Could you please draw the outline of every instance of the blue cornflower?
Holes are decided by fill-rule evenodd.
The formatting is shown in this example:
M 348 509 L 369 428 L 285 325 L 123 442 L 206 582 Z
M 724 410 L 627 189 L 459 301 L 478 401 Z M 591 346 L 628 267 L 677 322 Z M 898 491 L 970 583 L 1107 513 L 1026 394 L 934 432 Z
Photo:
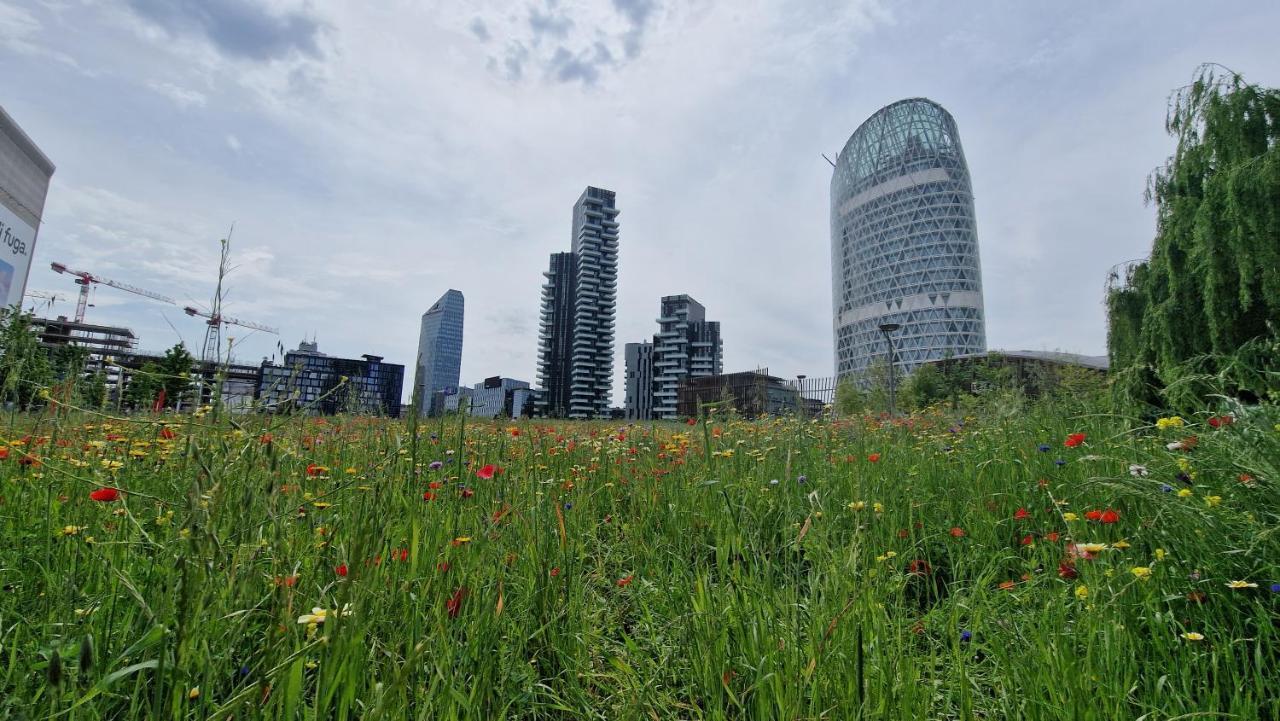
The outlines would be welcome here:
M 1167 484 L 1161 484 L 1160 490 L 1164 493 L 1169 493 L 1173 491 L 1173 487 Z
M 443 461 L 436 460 L 431 462 L 428 466 L 429 470 L 440 470 L 443 466 Z
M 1274 593 L 1280 593 L 1280 583 L 1272 583 L 1270 586 L 1270 591 Z
M 1046 443 L 1042 443 L 1037 446 L 1039 452 L 1047 452 L 1050 450 L 1050 446 Z
M 807 482 L 807 476 L 803 475 L 799 475 L 797 479 L 798 483 L 803 484 Z
M 969 642 L 972 637 L 971 631 L 967 630 L 962 630 L 960 634 L 960 640 L 963 642 Z
M 1180 481 L 1184 483 L 1190 484 L 1192 479 L 1188 473 L 1184 472 L 1179 472 L 1176 477 Z
M 242 665 L 239 670 L 240 676 L 248 676 L 250 673 L 250 668 L 246 665 Z
M 567 501 L 564 505 L 564 509 L 567 510 L 571 510 L 572 508 L 572 503 Z
M 1055 465 L 1060 467 L 1065 465 L 1066 461 L 1062 459 L 1058 459 L 1054 461 Z

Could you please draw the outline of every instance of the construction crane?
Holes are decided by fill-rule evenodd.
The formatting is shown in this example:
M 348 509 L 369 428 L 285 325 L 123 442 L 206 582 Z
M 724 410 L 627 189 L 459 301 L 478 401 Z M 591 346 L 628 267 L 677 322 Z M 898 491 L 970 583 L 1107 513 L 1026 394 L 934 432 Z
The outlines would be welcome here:
M 54 262 L 50 267 L 56 272 L 62 274 L 69 274 L 75 276 L 75 283 L 80 286 L 77 308 L 74 319 L 75 323 L 83 323 L 85 313 L 88 303 L 89 289 L 92 284 L 101 284 L 167 303 L 176 305 L 176 301 L 166 296 L 133 286 L 115 281 L 83 271 L 70 269 L 62 263 Z
M 34 290 L 29 290 L 24 293 L 24 297 L 43 300 L 43 308 L 51 310 L 54 303 L 65 299 L 65 296 L 53 292 Z M 36 307 L 33 303 L 32 310 Z
M 222 325 L 233 325 L 278 335 L 278 329 L 254 322 L 234 318 L 218 313 L 209 313 L 190 306 L 182 308 L 188 316 L 205 318 L 208 328 L 200 361 L 217 361 L 219 352 L 221 329 Z

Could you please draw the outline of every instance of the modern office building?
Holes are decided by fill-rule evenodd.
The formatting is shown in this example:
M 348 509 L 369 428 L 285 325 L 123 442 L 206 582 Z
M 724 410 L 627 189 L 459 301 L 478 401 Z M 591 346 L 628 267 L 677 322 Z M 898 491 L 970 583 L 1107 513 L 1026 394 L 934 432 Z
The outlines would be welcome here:
M 927 99 L 915 98 L 897 102 L 876 112 L 853 133 L 836 161 L 830 192 L 835 367 L 838 378 L 861 376 L 874 358 L 888 358 L 888 341 L 881 327 L 897 323 L 898 329 L 889 331 L 898 368 L 908 373 L 923 362 L 950 356 L 984 352 L 986 346 L 982 289 L 973 200 L 968 171 L 954 118 L 939 105 Z
M 626 343 L 624 347 L 625 361 L 625 391 L 624 418 L 634 420 L 648 420 L 653 418 L 653 354 L 654 346 L 651 342 Z
M 278 366 L 264 359 L 260 368 L 256 398 L 267 411 L 330 415 L 341 413 L 399 416 L 404 373 L 404 365 L 384 363 L 381 356 L 363 355 L 362 360 L 332 357 L 320 352 L 315 342 L 302 342 L 297 350 L 286 353 L 283 364 Z
M 444 410 L 438 401 L 443 397 L 437 392 L 452 389 L 456 390 L 459 386 L 463 338 L 464 316 L 464 296 L 459 290 L 450 289 L 436 301 L 422 317 L 419 342 L 415 382 L 415 390 L 419 399 L 419 412 L 428 415 L 438 415 Z
M 540 389 L 536 395 L 537 413 L 544 416 L 581 419 L 609 417 L 613 362 L 613 336 L 617 282 L 618 225 L 614 191 L 588 186 L 573 207 L 571 252 L 552 254 L 542 291 L 542 304 L 539 340 L 539 366 L 537 378 Z
M 51 177 L 56 168 L 5 110 L 0 106 L 0 307 L 21 306 Z
M 683 378 L 678 387 L 678 414 L 684 417 L 696 417 L 705 405 L 712 404 L 727 404 L 732 411 L 748 418 L 754 418 L 766 415 L 783 415 L 801 413 L 816 415 L 821 409 L 821 403 L 803 397 L 796 386 L 778 377 L 770 375 L 766 368 L 752 372 L 742 372 Z
M 683 379 L 719 375 L 722 370 L 722 351 L 719 322 L 705 320 L 705 308 L 690 296 L 683 294 L 663 297 L 660 302 L 659 331 L 654 337 L 652 354 L 653 358 L 653 418 L 672 419 L 677 417 L 678 388 Z
M 470 397 L 470 416 L 486 418 L 517 418 L 525 414 L 525 407 L 530 395 L 530 383 L 523 381 L 495 376 L 473 386 Z

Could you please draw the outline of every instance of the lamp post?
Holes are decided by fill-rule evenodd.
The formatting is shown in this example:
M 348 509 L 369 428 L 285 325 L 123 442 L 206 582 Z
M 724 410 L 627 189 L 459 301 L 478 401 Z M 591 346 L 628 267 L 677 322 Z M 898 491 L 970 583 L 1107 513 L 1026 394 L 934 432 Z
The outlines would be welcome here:
M 895 372 L 894 368 L 895 364 L 893 343 L 890 334 L 900 329 L 901 325 L 897 323 L 883 323 L 879 325 L 879 330 L 884 334 L 888 348 L 889 393 L 890 417 L 896 416 L 895 380 Z
M 807 417 L 806 408 L 804 408 L 803 382 L 806 377 L 806 374 L 797 374 L 797 414 L 802 418 Z

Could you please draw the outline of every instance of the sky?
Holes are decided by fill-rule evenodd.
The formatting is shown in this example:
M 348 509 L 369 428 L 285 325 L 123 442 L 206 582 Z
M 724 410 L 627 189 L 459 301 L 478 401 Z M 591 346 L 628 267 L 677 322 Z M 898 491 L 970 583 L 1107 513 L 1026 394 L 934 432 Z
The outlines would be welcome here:
M 572 205 L 588 184 L 615 190 L 621 212 L 614 405 L 622 405 L 622 344 L 652 337 L 661 295 L 690 293 L 722 324 L 726 371 L 766 368 L 780 377 L 833 375 L 828 163 L 874 111 L 901 98 L 924 96 L 943 104 L 957 120 L 975 197 L 989 348 L 1105 353 L 1104 281 L 1109 267 L 1149 253 L 1155 213 L 1143 200 L 1146 178 L 1173 150 L 1163 126 L 1169 93 L 1190 81 L 1199 63 L 1218 62 L 1263 85 L 1280 85 L 1279 4 L 1266 2 L 880 2 L 876 0 L 589 0 L 311 2 L 304 0 L 0 0 L 0 103 L 56 164 L 27 288 L 62 294 L 52 313 L 73 314 L 75 286 L 46 268 L 53 260 L 208 308 L 215 288 L 219 242 L 234 225 L 225 314 L 280 328 L 279 336 L 233 328 L 236 359 L 253 364 L 314 336 L 323 352 L 414 365 L 421 314 L 450 287 L 466 295 L 463 384 L 498 375 L 534 381 L 540 289 L 550 253 L 569 250 Z M 86 320 L 134 328 L 142 349 L 161 350 L 181 340 L 199 349 L 205 327 L 176 307 L 99 287 Z

